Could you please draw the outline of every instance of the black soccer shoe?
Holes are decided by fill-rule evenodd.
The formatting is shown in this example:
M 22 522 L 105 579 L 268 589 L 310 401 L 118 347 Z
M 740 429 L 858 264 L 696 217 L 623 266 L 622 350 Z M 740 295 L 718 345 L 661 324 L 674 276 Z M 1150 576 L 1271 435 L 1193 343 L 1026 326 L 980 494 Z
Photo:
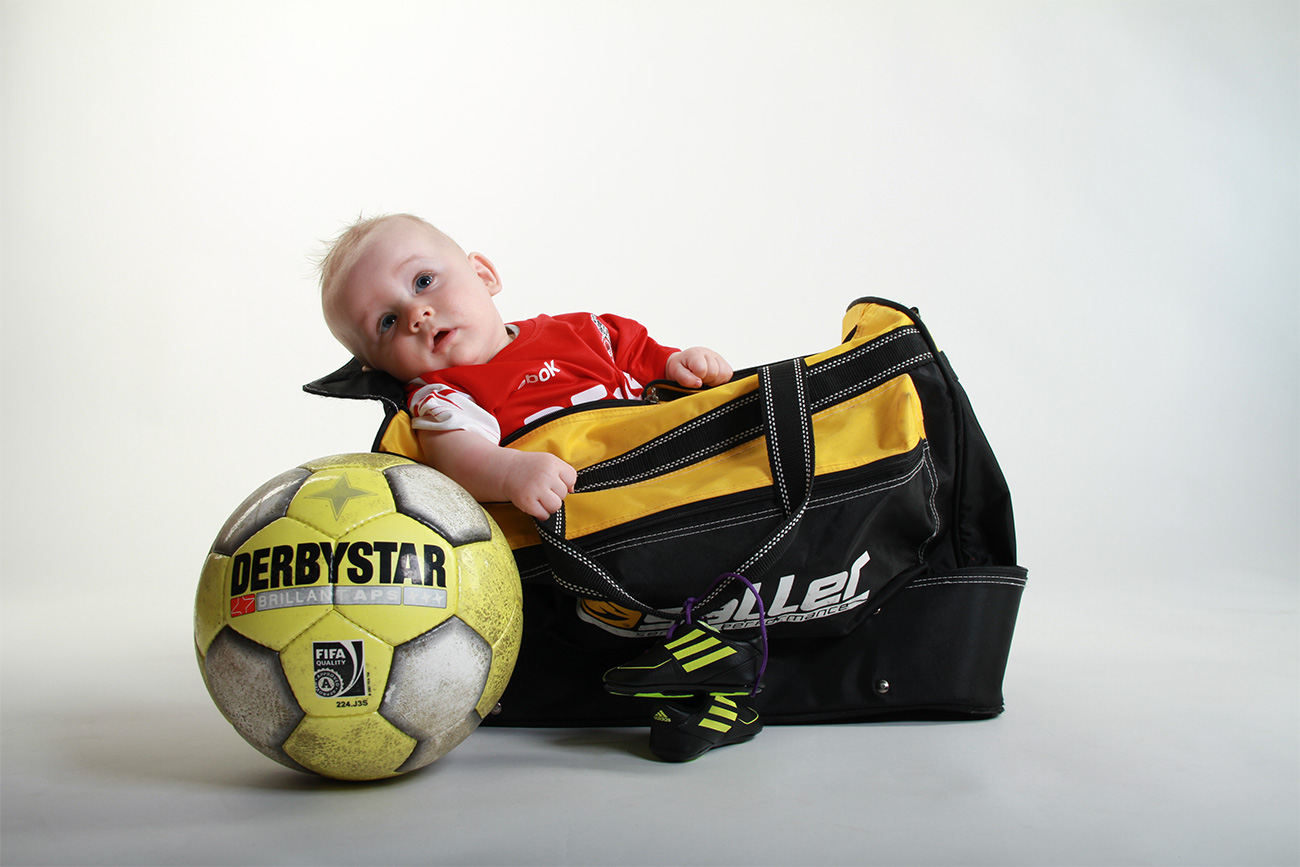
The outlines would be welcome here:
M 628 663 L 610 669 L 604 676 L 605 689 L 612 694 L 656 698 L 677 698 L 695 695 L 753 695 L 761 689 L 766 657 L 763 638 L 741 639 L 726 636 L 705 622 L 688 623 L 685 631 Z
M 724 696 L 711 696 L 691 706 L 666 701 L 656 707 L 650 726 L 649 748 L 653 754 L 664 761 L 683 762 L 696 759 L 712 748 L 740 743 L 750 740 L 762 730 L 763 724 L 756 712 Z

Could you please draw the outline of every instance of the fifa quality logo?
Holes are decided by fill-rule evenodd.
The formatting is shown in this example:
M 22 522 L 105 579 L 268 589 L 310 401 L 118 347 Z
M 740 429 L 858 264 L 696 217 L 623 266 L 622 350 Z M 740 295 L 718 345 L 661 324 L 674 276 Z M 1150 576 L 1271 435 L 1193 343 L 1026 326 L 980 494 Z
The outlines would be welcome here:
M 360 640 L 342 641 L 313 641 L 314 680 L 316 694 L 323 698 L 364 696 L 368 694 L 364 658 L 364 643 Z

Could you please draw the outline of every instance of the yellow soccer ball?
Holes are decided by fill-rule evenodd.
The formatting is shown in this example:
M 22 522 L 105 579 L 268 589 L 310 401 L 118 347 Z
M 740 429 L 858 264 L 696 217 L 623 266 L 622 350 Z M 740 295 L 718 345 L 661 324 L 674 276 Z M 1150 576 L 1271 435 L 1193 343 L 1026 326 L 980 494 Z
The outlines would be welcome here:
M 307 462 L 267 482 L 244 501 L 218 534 L 201 573 L 195 607 L 195 643 L 204 680 L 217 707 L 245 739 L 264 754 L 289 767 L 340 779 L 367 780 L 398 775 L 430 764 L 464 740 L 494 708 L 513 670 L 522 633 L 521 586 L 513 555 L 498 526 L 464 489 L 429 467 L 395 456 L 368 453 L 333 456 Z

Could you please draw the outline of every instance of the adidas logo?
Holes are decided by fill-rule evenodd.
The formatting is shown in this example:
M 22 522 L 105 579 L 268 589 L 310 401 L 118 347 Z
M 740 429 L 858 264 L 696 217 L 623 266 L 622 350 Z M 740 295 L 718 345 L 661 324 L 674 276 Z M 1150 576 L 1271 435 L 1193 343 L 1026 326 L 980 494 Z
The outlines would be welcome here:
M 692 672 L 733 655 L 738 651 L 733 647 L 724 645 L 716 635 L 705 632 L 697 628 L 670 642 L 665 646 L 680 663 L 685 671 Z
M 723 696 L 716 696 L 713 704 L 707 713 L 699 722 L 700 726 L 724 733 L 730 731 L 738 717 L 738 708 L 735 702 Z
M 668 723 L 672 721 L 670 716 L 662 709 L 658 709 L 653 717 L 654 720 L 660 722 Z

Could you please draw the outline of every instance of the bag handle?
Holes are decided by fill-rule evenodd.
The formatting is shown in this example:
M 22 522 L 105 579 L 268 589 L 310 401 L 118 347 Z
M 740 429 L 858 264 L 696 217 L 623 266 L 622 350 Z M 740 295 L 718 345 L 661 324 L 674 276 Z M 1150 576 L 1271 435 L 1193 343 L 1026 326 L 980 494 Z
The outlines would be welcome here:
M 815 473 L 815 445 L 807 384 L 808 370 L 802 357 L 760 367 L 758 394 L 762 411 L 762 422 L 774 484 L 785 516 L 782 522 L 735 572 L 757 579 L 767 572 L 789 545 L 810 503 Z M 599 563 L 566 538 L 564 505 L 544 521 L 536 522 L 550 568 L 558 584 L 573 594 L 592 596 L 672 621 L 676 617 L 636 599 Z M 707 595 L 694 603 L 703 612 L 726 585 L 719 581 Z

